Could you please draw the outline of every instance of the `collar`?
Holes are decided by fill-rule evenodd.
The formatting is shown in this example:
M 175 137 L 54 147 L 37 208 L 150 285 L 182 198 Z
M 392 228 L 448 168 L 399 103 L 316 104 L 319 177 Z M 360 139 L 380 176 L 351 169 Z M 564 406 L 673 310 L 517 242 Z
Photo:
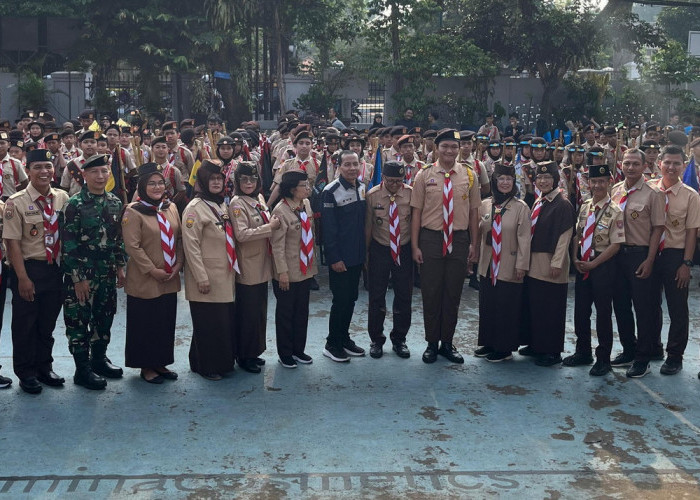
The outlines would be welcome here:
M 44 196 L 39 192 L 34 187 L 31 183 L 29 183 L 26 189 L 27 193 L 29 194 L 30 198 L 32 201 L 36 201 L 39 197 Z M 51 196 L 55 195 L 55 190 L 51 187 L 47 196 Z
M 638 190 L 641 189 L 645 182 L 644 176 L 642 175 L 638 181 L 631 187 L 628 189 L 623 183 L 623 189 L 627 191 L 628 192 L 634 189 Z
M 90 192 L 87 186 L 88 185 L 84 185 L 81 191 L 81 197 L 83 201 L 88 202 L 93 202 L 98 199 L 106 199 L 107 195 L 106 190 L 103 195 L 96 195 Z
M 674 185 L 669 188 L 666 192 L 670 192 L 674 194 L 674 196 L 678 195 L 678 193 L 682 186 L 683 182 L 679 179 Z M 663 177 L 658 180 L 657 186 L 661 189 L 663 190 L 664 188 L 663 181 Z
M 10 157 L 9 153 L 10 152 L 6 153 L 5 157 L 0 160 L 0 162 L 5 163 L 3 162 L 10 161 L 11 157 Z
M 549 202 L 551 202 L 560 194 L 560 190 L 556 185 L 553 190 L 548 193 L 545 197 Z
M 356 179 L 355 184 L 354 186 L 343 178 L 342 175 L 337 178 L 342 186 L 347 189 L 358 189 L 360 184 L 359 180 Z
M 444 166 L 442 166 L 441 162 L 438 160 L 435 164 L 436 171 L 439 172 L 446 173 L 450 171 L 446 170 Z M 457 171 L 459 163 L 456 160 L 455 163 L 451 170 Z
M 381 188 L 381 193 L 384 197 L 389 198 L 393 196 L 399 197 L 403 197 L 404 195 L 404 188 L 405 184 L 403 183 L 402 183 L 400 188 L 397 192 L 396 194 L 391 194 L 386 187 L 382 181 Z
M 602 209 L 606 204 L 610 203 L 611 199 L 609 195 L 606 196 L 606 197 L 602 199 L 597 203 L 595 203 L 594 207 L 597 208 Z M 591 201 L 592 203 L 592 198 Z

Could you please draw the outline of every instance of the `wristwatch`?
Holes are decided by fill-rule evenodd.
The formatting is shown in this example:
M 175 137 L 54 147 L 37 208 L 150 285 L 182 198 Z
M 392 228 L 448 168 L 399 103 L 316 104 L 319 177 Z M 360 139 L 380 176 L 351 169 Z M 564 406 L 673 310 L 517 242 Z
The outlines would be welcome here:
M 683 264 L 691 268 L 694 266 L 694 262 L 691 260 L 685 260 L 684 259 Z

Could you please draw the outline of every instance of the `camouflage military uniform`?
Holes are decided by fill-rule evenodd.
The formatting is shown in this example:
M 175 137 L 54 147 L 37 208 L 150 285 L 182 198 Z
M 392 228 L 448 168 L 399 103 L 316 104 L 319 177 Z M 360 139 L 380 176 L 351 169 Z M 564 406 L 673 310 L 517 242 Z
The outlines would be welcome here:
M 85 186 L 82 191 L 69 199 L 65 208 L 65 220 L 62 226 L 63 258 L 67 296 L 64 303 L 64 317 L 70 352 L 74 354 L 88 351 L 90 346 L 105 350 L 110 340 L 110 331 L 116 309 L 116 277 L 117 269 L 125 265 L 125 255 L 120 226 L 121 202 L 118 198 L 110 193 L 100 196 L 91 194 Z M 77 299 L 74 284 L 85 280 L 90 280 L 89 298 L 82 306 Z

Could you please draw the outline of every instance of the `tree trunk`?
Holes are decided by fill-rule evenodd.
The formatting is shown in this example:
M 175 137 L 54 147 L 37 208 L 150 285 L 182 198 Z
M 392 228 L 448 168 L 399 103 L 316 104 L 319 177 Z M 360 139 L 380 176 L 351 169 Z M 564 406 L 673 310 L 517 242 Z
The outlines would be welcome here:
M 274 14 L 273 12 L 276 52 L 276 76 L 280 106 L 280 114 L 284 114 L 286 111 L 286 91 L 284 79 L 283 57 L 282 34 L 282 27 L 280 17 L 280 0 L 274 2 Z

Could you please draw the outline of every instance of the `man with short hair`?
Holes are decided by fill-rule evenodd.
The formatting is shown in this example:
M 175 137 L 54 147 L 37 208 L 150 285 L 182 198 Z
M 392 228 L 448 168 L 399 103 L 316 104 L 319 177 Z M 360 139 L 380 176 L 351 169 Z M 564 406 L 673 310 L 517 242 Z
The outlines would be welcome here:
M 350 360 L 349 356 L 364 356 L 365 352 L 350 339 L 349 328 L 358 294 L 359 280 L 366 255 L 365 242 L 365 210 L 366 206 L 364 184 L 358 181 L 360 163 L 357 154 L 347 150 L 340 153 L 338 165 L 339 177 L 327 185 L 321 194 L 323 203 L 321 217 L 325 257 L 330 266 L 329 273 L 329 284 L 333 296 L 329 319 L 329 332 L 323 354 L 332 360 L 338 362 L 346 362 Z
M 99 132 L 89 131 L 82 134 L 79 139 L 79 143 L 82 150 L 81 154 L 76 158 L 68 162 L 62 174 L 60 185 L 61 188 L 67 191 L 70 197 L 80 192 L 84 183 L 84 179 L 82 173 L 82 167 L 86 160 L 97 153 L 97 139 L 102 136 Z
M 331 126 L 335 128 L 340 131 L 344 130 L 347 128 L 343 122 L 339 118 L 335 109 L 331 107 L 328 112 L 328 121 L 330 122 Z
M 192 154 L 186 147 L 178 143 L 179 135 L 177 124 L 174 120 L 163 123 L 162 129 L 162 133 L 166 140 L 169 151 L 168 161 L 181 171 L 183 179 L 189 179 L 194 162 Z
M 18 191 L 24 189 L 28 184 L 28 178 L 25 170 L 20 161 L 14 158 L 9 155 L 9 149 L 11 144 L 8 132 L 0 132 L 0 197 L 3 201 L 7 199 Z
M 685 164 L 685 153 L 681 147 L 674 145 L 664 147 L 659 157 L 662 176 L 658 181 L 653 181 L 665 196 L 666 204 L 665 230 L 662 238 L 652 277 L 655 283 L 654 290 L 658 295 L 656 301 L 657 309 L 654 338 L 660 339 L 662 326 L 661 291 L 663 289 L 670 321 L 666 351 L 668 355 L 660 370 L 660 374 L 671 375 L 678 373 L 682 368 L 683 355 L 688 342 L 689 328 L 688 289 L 690 276 L 700 223 L 700 195 L 680 180 Z
M 62 280 L 63 276 L 59 264 L 61 248 L 58 217 L 68 199 L 67 193 L 52 188 L 53 172 L 52 153 L 44 149 L 37 149 L 27 154 L 27 170 L 29 174 L 29 186 L 10 197 L 5 207 L 3 236 L 12 273 L 11 285 L 13 293 L 12 308 L 12 326 L 14 371 L 20 381 L 20 386 L 26 393 L 37 394 L 42 391 L 42 384 L 55 387 L 63 385 L 64 379 L 53 372 L 52 348 L 54 344 L 53 331 L 62 306 L 63 287 Z
M 407 107 L 404 111 L 403 117 L 401 119 L 397 119 L 394 126 L 400 126 L 404 127 L 409 130 L 420 125 L 415 121 L 414 116 L 414 111 L 411 107 Z

